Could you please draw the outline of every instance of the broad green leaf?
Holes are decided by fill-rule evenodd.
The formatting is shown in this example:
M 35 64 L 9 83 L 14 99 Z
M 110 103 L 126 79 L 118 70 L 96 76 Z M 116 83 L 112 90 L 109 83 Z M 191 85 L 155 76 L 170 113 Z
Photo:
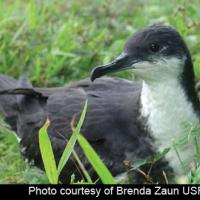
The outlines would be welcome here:
M 79 134 L 81 128 L 85 118 L 87 109 L 87 104 L 88 106 L 87 100 L 86 100 L 82 113 L 76 128 L 75 129 L 71 137 L 70 138 L 70 139 L 65 148 L 58 165 L 58 174 L 59 176 L 61 172 L 68 160 L 70 156 L 73 151 L 75 144 L 77 140 L 77 134 Z
M 54 155 L 52 147 L 47 131 L 47 129 L 49 125 L 49 121 L 48 118 L 46 122 L 44 125 L 39 131 L 39 145 L 43 162 L 46 173 L 51 184 L 57 184 L 58 182 L 58 176 L 56 164 Z
M 78 134 L 78 141 L 86 156 L 90 163 L 93 167 L 97 173 L 104 184 L 115 184 L 116 182 L 113 176 L 112 176 L 110 172 L 99 157 L 93 148 L 84 137 L 80 134 Z

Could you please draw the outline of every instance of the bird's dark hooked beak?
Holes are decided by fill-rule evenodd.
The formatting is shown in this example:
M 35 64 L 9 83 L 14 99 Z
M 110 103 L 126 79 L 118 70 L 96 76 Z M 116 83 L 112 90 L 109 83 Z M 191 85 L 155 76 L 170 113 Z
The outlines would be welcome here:
M 123 53 L 113 61 L 110 63 L 105 65 L 99 66 L 93 69 L 91 75 L 91 81 L 94 81 L 95 79 L 100 77 L 109 73 L 116 72 L 133 68 L 135 67 L 133 65 L 138 62 L 136 59 L 130 58 L 129 54 Z

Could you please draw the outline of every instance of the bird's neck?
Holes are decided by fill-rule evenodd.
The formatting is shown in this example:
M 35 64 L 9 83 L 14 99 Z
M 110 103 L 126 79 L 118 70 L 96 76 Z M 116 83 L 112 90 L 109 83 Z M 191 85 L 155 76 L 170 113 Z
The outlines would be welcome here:
M 141 95 L 141 115 L 146 119 L 147 127 L 151 134 L 154 138 L 159 151 L 163 151 L 165 148 L 172 147 L 172 140 L 178 141 L 184 133 L 185 128 L 182 123 L 189 122 L 195 124 L 199 122 L 199 118 L 197 113 L 195 111 L 193 104 L 187 96 L 187 92 L 185 92 L 184 88 L 180 82 L 176 80 L 171 80 L 169 81 L 165 81 L 159 84 L 143 82 L 143 85 Z M 180 164 L 178 160 L 175 155 L 174 151 L 171 150 L 166 156 L 170 161 L 173 168 L 177 168 L 181 169 Z M 188 148 L 184 151 L 183 160 L 187 160 L 187 158 L 191 158 L 191 154 L 193 149 Z

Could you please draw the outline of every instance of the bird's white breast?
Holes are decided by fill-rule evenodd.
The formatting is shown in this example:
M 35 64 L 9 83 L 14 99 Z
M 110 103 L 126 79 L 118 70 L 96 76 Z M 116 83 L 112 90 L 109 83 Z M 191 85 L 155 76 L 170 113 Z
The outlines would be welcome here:
M 178 141 L 184 133 L 184 129 L 183 122 L 187 122 L 198 123 L 198 118 L 193 109 L 191 102 L 189 102 L 185 95 L 184 91 L 181 86 L 178 80 L 173 80 L 166 82 L 165 81 L 159 84 L 156 84 L 143 82 L 143 86 L 141 94 L 141 115 L 147 119 L 147 126 L 154 138 L 159 152 L 163 151 L 166 148 L 170 147 L 171 149 L 166 156 L 166 158 L 177 174 L 183 174 L 179 159 L 172 147 L 173 145 L 173 140 Z M 188 144 L 179 149 L 180 156 L 182 161 L 188 163 L 190 160 L 192 155 L 194 155 L 194 147 Z

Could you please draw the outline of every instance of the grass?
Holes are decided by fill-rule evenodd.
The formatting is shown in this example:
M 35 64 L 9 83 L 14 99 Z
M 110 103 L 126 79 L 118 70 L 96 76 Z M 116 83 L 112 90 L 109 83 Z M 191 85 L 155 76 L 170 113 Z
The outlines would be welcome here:
M 40 129 L 39 134 L 39 144 L 43 162 L 44 163 L 44 167 L 50 183 L 53 184 L 58 184 L 59 182 L 59 177 L 65 165 L 68 161 L 70 157 L 70 156 L 73 152 L 75 155 L 75 151 L 74 147 L 77 140 L 90 163 L 93 167 L 101 180 L 103 184 L 115 184 L 115 180 L 113 176 L 112 176 L 110 172 L 104 164 L 93 148 L 84 137 L 80 132 L 80 130 L 84 121 L 86 114 L 88 102 L 86 101 L 79 121 L 76 127 L 77 128 L 73 127 L 73 132 L 71 137 L 67 143 L 59 162 L 57 168 L 55 158 L 50 140 L 48 136 L 47 129 L 50 123 L 51 123 L 47 118 L 47 120 L 44 126 Z M 96 182 L 96 181 L 97 180 L 93 181 L 89 174 L 84 168 L 83 172 L 85 176 L 86 180 L 82 180 L 82 183 L 87 184 L 92 184 Z M 80 161 L 77 154 L 76 153 L 75 160 Z
M 21 153 L 20 154 L 20 149 L 15 133 L 9 130 L 7 125 L 1 120 L 0 123 L 0 183 L 25 183 L 34 184 L 45 183 L 49 182 L 44 172 L 33 166 L 23 159 Z
M 93 0 L 76 1 L 70 0 L 31 0 L 27 1 L 21 0 L 9 0 L 5 1 L 0 1 L 0 73 L 10 75 L 17 78 L 22 74 L 27 74 L 35 86 L 59 86 L 74 80 L 78 80 L 87 77 L 94 66 L 106 63 L 110 61 L 120 53 L 127 38 L 133 33 L 142 27 L 151 23 L 160 23 L 174 25 L 184 37 L 191 51 L 194 61 L 194 66 L 197 80 L 200 80 L 200 14 L 199 10 L 200 4 L 199 0 L 190 1 L 186 0 L 169 1 L 153 0 L 149 1 L 145 0 L 124 0 L 120 1 L 114 0 L 103 0 L 105 1 Z M 4 123 L 0 121 L 0 181 L 4 183 L 42 183 L 48 179 L 41 171 L 25 162 L 20 155 L 20 150 L 16 138 L 9 129 L 1 127 L 6 127 Z M 130 79 L 130 75 L 126 72 L 121 72 L 117 75 Z M 197 168 L 195 181 L 200 179 L 199 167 Z

